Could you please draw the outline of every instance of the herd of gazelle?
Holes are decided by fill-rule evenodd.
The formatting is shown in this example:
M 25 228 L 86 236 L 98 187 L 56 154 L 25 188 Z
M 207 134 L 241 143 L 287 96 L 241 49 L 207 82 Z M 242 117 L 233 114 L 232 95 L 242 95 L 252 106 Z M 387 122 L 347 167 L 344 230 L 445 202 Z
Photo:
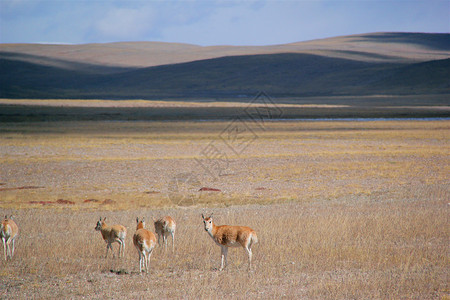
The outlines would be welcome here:
M 218 226 L 213 223 L 212 215 L 206 218 L 202 215 L 205 230 L 214 241 L 217 244 L 221 247 L 221 266 L 219 270 L 223 270 L 227 262 L 228 247 L 242 247 L 246 250 L 248 257 L 249 270 L 251 269 L 252 251 L 251 246 L 258 242 L 257 233 L 249 227 L 224 225 Z M 154 233 L 146 229 L 144 219 L 136 219 L 137 224 L 136 231 L 133 237 L 133 242 L 139 254 L 139 273 L 143 270 L 148 273 L 152 253 L 156 245 L 156 237 Z M 95 229 L 101 232 L 103 238 L 107 244 L 107 248 L 106 257 L 109 249 L 114 241 L 119 243 L 119 258 L 122 248 L 122 256 L 125 246 L 126 228 L 121 225 L 106 226 L 105 219 L 100 218 Z M 164 245 L 164 249 L 167 249 L 167 244 L 168 236 L 172 235 L 172 252 L 174 252 L 174 242 L 176 227 L 175 220 L 168 215 L 154 222 L 155 231 L 158 236 L 158 244 L 161 245 L 161 239 Z
M 236 226 L 224 225 L 218 226 L 213 223 L 212 215 L 206 217 L 202 214 L 204 228 L 217 245 L 221 246 L 221 266 L 219 270 L 223 270 L 227 262 L 228 247 L 243 247 L 246 251 L 248 255 L 248 264 L 249 270 L 251 269 L 252 251 L 251 246 L 258 242 L 257 234 L 253 229 L 243 226 Z M 133 242 L 139 254 L 139 273 L 143 270 L 148 273 L 151 255 L 157 243 L 155 234 L 145 228 L 145 223 L 144 219 L 136 219 L 137 224 L 136 231 L 133 237 Z M 100 231 L 103 238 L 107 245 L 105 258 L 107 258 L 109 248 L 113 254 L 112 243 L 116 242 L 119 244 L 118 257 L 123 257 L 125 249 L 125 241 L 127 230 L 125 226 L 121 225 L 108 226 L 105 222 L 106 218 L 100 218 L 94 230 Z M 12 219 L 5 216 L 1 224 L 0 236 L 3 243 L 5 260 L 12 259 L 14 252 L 14 241 L 18 233 L 18 227 Z M 154 222 L 155 231 L 158 237 L 158 244 L 161 245 L 161 239 L 165 249 L 167 249 L 167 244 L 168 236 L 172 235 L 172 252 L 174 252 L 174 242 L 176 227 L 175 220 L 168 215 Z

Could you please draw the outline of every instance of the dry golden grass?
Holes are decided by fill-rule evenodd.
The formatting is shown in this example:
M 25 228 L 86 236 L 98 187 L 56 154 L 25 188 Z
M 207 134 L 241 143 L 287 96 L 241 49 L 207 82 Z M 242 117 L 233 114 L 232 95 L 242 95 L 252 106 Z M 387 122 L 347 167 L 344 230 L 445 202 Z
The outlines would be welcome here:
M 448 121 L 432 122 L 385 122 L 294 122 L 266 123 L 263 131 L 255 126 L 243 136 L 243 141 L 249 143 L 241 153 L 234 153 L 222 140 L 224 128 L 229 124 L 221 122 L 181 122 L 177 123 L 135 122 L 128 123 L 100 122 L 96 123 L 82 122 L 22 124 L 21 123 L 0 125 L 1 164 L 0 179 L 5 185 L 0 188 L 12 188 L 24 186 L 36 186 L 40 189 L 9 190 L 1 192 L 0 206 L 13 208 L 42 207 L 41 203 L 30 205 L 30 201 L 54 201 L 61 199 L 74 201 L 73 209 L 95 208 L 128 209 L 139 207 L 171 207 L 169 182 L 179 174 L 193 172 L 200 183 L 191 187 L 190 194 L 198 204 L 210 204 L 219 202 L 224 205 L 236 204 L 284 202 L 288 199 L 306 201 L 321 199 L 330 199 L 358 195 L 371 195 L 383 193 L 384 197 L 399 197 L 398 189 L 402 191 L 417 181 L 439 186 L 446 183 L 449 174 L 448 153 Z M 221 161 L 222 174 L 215 179 L 203 169 L 195 159 L 208 163 L 202 153 L 212 142 L 227 158 Z M 204 185 L 221 189 L 224 193 L 201 193 L 197 190 Z M 111 198 L 115 204 L 103 206 L 99 203 Z M 58 208 L 61 206 L 48 203 L 47 207 Z M 84 203 L 88 199 L 95 199 L 99 202 Z M 411 174 L 419 174 L 417 179 L 411 178 Z
M 239 102 L 215 101 L 207 101 L 197 102 L 193 101 L 149 100 L 123 100 L 77 99 L 67 99 L 63 100 L 59 99 L 10 99 L 0 98 L 0 104 L 20 106 L 38 106 L 61 107 L 96 107 L 100 108 L 111 107 L 119 107 L 123 108 L 132 107 L 172 107 L 176 107 L 180 108 L 187 107 L 215 107 L 219 108 L 228 107 L 237 107 L 241 108 L 254 107 L 264 107 L 264 104 Z M 326 104 L 277 104 L 277 107 L 282 108 L 294 107 L 307 108 L 328 108 L 349 107 L 348 105 Z
M 220 250 L 203 231 L 200 214 L 207 211 L 199 208 L 108 212 L 83 212 L 32 210 L 20 210 L 15 214 L 21 230 L 14 261 L 1 263 L 2 298 L 9 294 L 14 298 L 93 297 L 116 297 L 211 298 L 271 298 L 278 297 L 319 299 L 378 298 L 408 298 L 427 299 L 448 296 L 448 210 L 446 201 L 425 199 L 400 202 L 318 202 L 265 206 L 239 206 L 213 209 L 218 224 L 245 224 L 257 230 L 260 242 L 254 246 L 254 270 L 248 274 L 245 253 L 240 249 L 230 249 L 229 265 L 224 272 L 216 271 L 220 264 Z M 151 261 L 150 275 L 138 275 L 138 255 L 131 242 L 137 215 L 152 219 L 169 213 L 178 221 L 175 255 L 158 248 Z M 124 223 L 129 229 L 125 259 L 104 259 L 104 243 L 99 233 L 93 230 L 99 215 L 107 215 L 110 223 Z M 111 272 L 123 270 L 129 274 L 119 275 Z
M 267 123 L 264 130 L 253 128 L 258 136 L 239 154 L 227 152 L 229 160 L 224 175 L 215 180 L 203 172 L 193 158 L 203 159 L 200 153 L 211 142 L 221 144 L 220 134 L 227 123 L 112 123 L 0 124 L 0 214 L 14 214 L 20 229 L 14 260 L 0 263 L 0 298 L 157 298 L 271 298 L 334 299 L 443 299 L 450 297 L 448 278 L 449 263 L 448 242 L 450 235 L 448 224 L 449 121 L 427 122 L 384 122 L 293 122 Z M 138 275 L 138 255 L 131 242 L 137 216 L 150 220 L 170 214 L 177 222 L 175 255 L 158 248 L 152 258 L 150 275 Z M 240 248 L 229 250 L 229 268 L 219 273 L 220 250 L 202 229 L 201 213 L 214 212 L 216 224 L 245 225 L 257 230 L 260 242 L 254 246 L 254 270 L 248 274 L 246 255 Z M 105 244 L 94 228 L 99 216 L 106 216 L 110 224 L 121 223 L 128 228 L 125 259 L 104 259 Z M 185 197 L 182 208 L 171 202 L 169 182 L 184 171 L 196 174 L 196 181 L 176 192 Z M 223 192 L 198 192 L 201 186 L 219 188 Z M 57 199 L 74 201 L 73 205 L 56 203 Z M 10 189 L 23 186 L 42 187 L 34 189 Z M 45 205 L 29 201 L 52 201 Z M 84 203 L 88 198 L 100 201 Z M 113 200 L 108 204 L 101 204 L 106 199 Z

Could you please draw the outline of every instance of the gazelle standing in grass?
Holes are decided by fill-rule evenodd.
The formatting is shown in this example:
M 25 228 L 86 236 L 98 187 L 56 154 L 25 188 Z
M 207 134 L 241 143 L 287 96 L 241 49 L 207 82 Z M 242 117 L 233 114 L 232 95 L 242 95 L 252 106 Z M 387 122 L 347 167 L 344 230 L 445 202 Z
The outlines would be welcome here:
M 237 247 L 242 246 L 246 251 L 248 255 L 249 269 L 251 269 L 252 251 L 251 246 L 258 242 L 257 234 L 254 230 L 248 227 L 242 226 L 234 226 L 226 225 L 216 226 L 213 222 L 212 215 L 206 218 L 202 215 L 204 226 L 205 231 L 207 231 L 210 236 L 221 248 L 221 263 L 220 272 L 226 266 L 227 260 L 228 247 Z
M 106 217 L 102 220 L 101 216 L 100 219 L 97 223 L 95 230 L 100 231 L 104 240 L 107 244 L 105 259 L 108 254 L 108 249 L 111 249 L 114 258 L 114 253 L 112 247 L 112 243 L 117 242 L 119 245 L 118 257 L 124 256 L 125 246 L 125 240 L 127 232 L 127 228 L 121 225 L 117 225 L 109 226 L 105 223 Z
M 170 234 L 172 237 L 172 252 L 174 252 L 174 237 L 176 229 L 176 224 L 175 220 L 171 217 L 170 216 L 166 216 L 154 222 L 155 231 L 158 236 L 158 244 L 161 245 L 161 237 L 164 244 L 164 248 L 166 251 L 167 247 L 167 243 L 168 237 Z
M 136 220 L 137 224 L 136 232 L 133 237 L 133 242 L 135 246 L 139 253 L 139 272 L 141 273 L 143 268 L 145 269 L 146 273 L 148 273 L 150 262 L 151 255 L 156 245 L 156 238 L 153 232 L 145 229 L 145 223 L 143 218 L 140 222 L 138 217 Z
M 9 218 L 5 216 L 4 220 L 2 220 L 0 227 L 0 236 L 2 240 L 3 243 L 5 260 L 9 259 L 8 258 L 8 256 L 11 260 L 14 254 L 15 246 L 15 238 L 17 237 L 18 233 L 18 228 L 17 224 L 13 221 L 11 215 Z

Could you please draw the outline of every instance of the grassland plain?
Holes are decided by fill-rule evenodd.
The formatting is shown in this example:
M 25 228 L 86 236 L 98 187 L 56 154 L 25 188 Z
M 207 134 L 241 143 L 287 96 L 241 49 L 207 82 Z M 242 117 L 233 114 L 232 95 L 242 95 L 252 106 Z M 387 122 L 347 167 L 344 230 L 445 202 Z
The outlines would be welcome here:
M 193 101 L 184 101 L 180 99 L 173 99 L 165 101 L 149 100 L 139 100 L 57 99 L 0 99 L 0 122 L 31 122 L 104 121 L 207 121 L 230 120 L 236 118 L 248 119 L 247 109 L 264 109 L 266 104 L 275 105 L 282 111 L 282 118 L 289 120 L 304 119 L 336 118 L 340 119 L 345 118 L 450 118 L 450 108 L 448 104 L 448 94 L 406 95 L 402 96 L 386 95 L 361 96 L 309 97 L 292 97 L 272 99 L 266 98 L 264 93 L 260 93 L 254 99 L 232 98 L 218 100 L 211 98 L 200 98 Z
M 0 298 L 144 298 L 148 297 L 179 298 L 267 298 L 338 299 L 361 298 L 394 299 L 445 299 L 450 297 L 448 241 L 450 236 L 448 224 L 449 196 L 449 121 L 288 122 L 242 123 L 237 127 L 231 122 L 78 122 L 0 123 L 0 206 L 2 215 L 13 214 L 20 228 L 14 260 L 0 263 Z M 178 222 L 175 254 L 158 249 L 152 258 L 150 275 L 138 275 L 138 255 L 131 242 L 136 216 L 152 220 L 169 213 Z M 201 213 L 212 213 L 217 224 L 247 225 L 257 230 L 260 242 L 254 246 L 254 270 L 248 273 L 245 253 L 240 249 L 230 250 L 228 269 L 222 272 L 216 271 L 220 264 L 220 250 L 202 229 Z M 127 247 L 124 259 L 103 258 L 105 245 L 99 233 L 93 229 L 99 216 L 106 216 L 110 224 L 121 223 L 128 228 Z M 236 128 L 246 128 L 237 136 L 232 133 Z M 200 191 L 202 187 L 213 188 L 221 191 Z

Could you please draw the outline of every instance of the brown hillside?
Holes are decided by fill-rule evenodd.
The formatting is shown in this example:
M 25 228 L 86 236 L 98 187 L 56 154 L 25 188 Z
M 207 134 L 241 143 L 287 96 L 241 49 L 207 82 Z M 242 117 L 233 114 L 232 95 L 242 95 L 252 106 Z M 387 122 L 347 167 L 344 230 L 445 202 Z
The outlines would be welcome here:
M 284 53 L 296 53 L 322 55 L 330 57 L 341 58 L 370 62 L 399 62 L 424 61 L 449 58 L 450 54 L 449 34 L 395 33 L 372 33 L 367 34 L 338 37 L 280 45 L 260 46 L 200 46 L 188 44 L 155 42 L 125 42 L 97 44 L 64 45 L 42 44 L 0 44 L 0 56 L 9 53 L 15 53 L 16 59 L 29 62 L 56 66 L 60 60 L 108 66 L 131 67 L 146 67 L 208 59 L 227 56 Z

